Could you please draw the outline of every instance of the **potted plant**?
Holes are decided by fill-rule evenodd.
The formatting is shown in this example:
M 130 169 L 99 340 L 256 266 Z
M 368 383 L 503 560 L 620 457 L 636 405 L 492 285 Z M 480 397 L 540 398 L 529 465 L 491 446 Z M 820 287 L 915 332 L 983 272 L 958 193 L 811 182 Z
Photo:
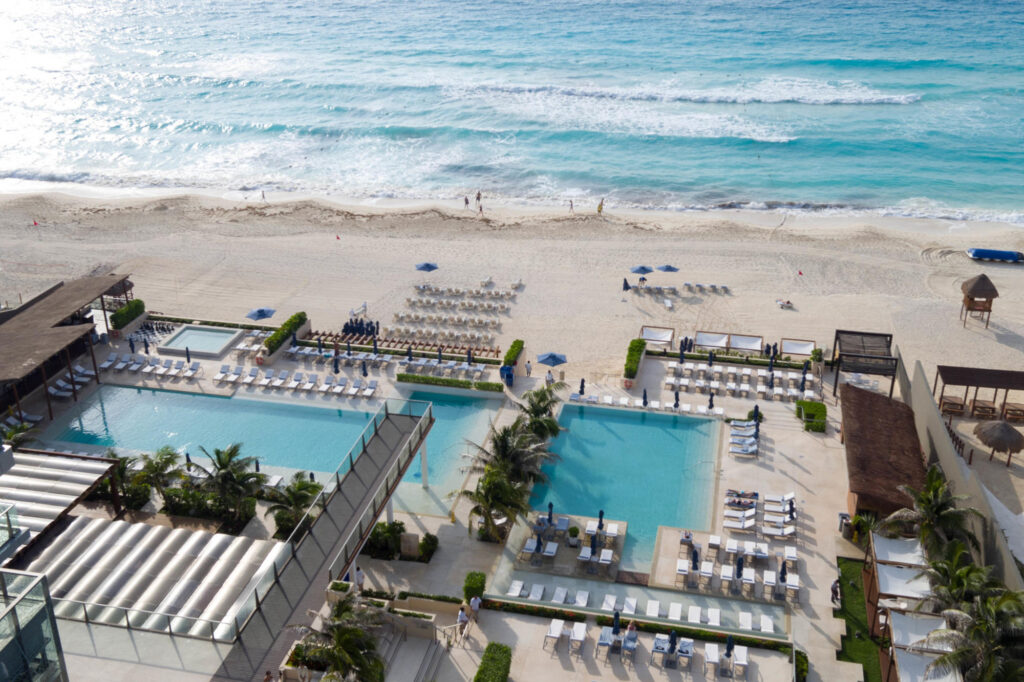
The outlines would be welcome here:
M 575 547 L 579 545 L 579 537 L 580 529 L 576 526 L 571 526 L 568 530 L 568 546 Z

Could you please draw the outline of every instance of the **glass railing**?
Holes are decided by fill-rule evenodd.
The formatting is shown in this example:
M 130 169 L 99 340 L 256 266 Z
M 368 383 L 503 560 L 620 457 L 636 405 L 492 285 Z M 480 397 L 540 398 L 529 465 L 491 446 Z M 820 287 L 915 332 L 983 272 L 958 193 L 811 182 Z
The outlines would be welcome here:
M 54 614 L 44 575 L 0 569 L 0 651 L 16 651 L 21 655 L 4 658 L 3 671 L 6 679 L 45 682 L 68 679 Z
M 0 501 L 0 548 L 19 534 L 21 530 L 18 521 L 16 506 L 12 503 Z

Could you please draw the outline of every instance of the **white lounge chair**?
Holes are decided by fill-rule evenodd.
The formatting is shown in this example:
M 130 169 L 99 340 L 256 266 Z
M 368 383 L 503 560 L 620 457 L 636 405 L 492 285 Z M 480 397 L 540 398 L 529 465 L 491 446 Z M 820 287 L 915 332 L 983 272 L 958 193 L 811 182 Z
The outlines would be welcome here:
M 366 388 L 362 390 L 362 396 L 367 398 L 372 397 L 375 393 L 378 387 L 378 381 L 375 379 L 369 381 L 369 383 Z
M 143 369 L 142 368 L 142 373 L 147 374 L 151 374 L 155 372 L 160 368 L 160 364 L 159 359 L 155 358 L 151 358 L 148 365 Z
M 715 627 L 720 627 L 721 625 L 720 616 L 721 612 L 719 608 L 708 608 L 708 625 Z
M 780 528 L 769 526 L 762 526 L 762 534 L 769 537 L 787 537 L 795 534 L 796 530 L 796 526 L 790 525 L 780 529 Z
M 677 576 L 688 576 L 690 568 L 690 561 L 685 558 L 678 558 L 677 561 L 677 570 L 676 572 Z
M 577 590 L 574 600 L 574 605 L 578 607 L 587 607 L 589 603 L 589 591 L 585 590 Z
M 557 587 L 554 592 L 551 602 L 557 604 L 564 604 L 566 600 L 567 596 L 567 589 L 564 587 Z
M 557 645 L 564 633 L 565 627 L 565 621 L 562 619 L 552 619 L 549 626 L 549 629 L 545 635 L 544 645 L 549 640 L 554 640 L 554 647 L 557 648 Z
M 602 603 L 601 610 L 606 611 L 616 611 L 617 600 L 616 596 L 611 594 L 606 594 Z
M 570 650 L 574 645 L 578 647 L 578 651 L 582 656 L 586 635 L 586 622 L 576 622 L 573 625 L 570 635 Z
M 645 615 L 650 618 L 660 618 L 660 602 L 657 600 L 648 600 L 646 607 Z
M 348 390 L 344 393 L 348 396 L 356 396 L 362 388 L 362 379 L 356 379 Z
M 48 386 L 47 389 L 49 395 L 56 398 L 63 399 L 70 399 L 73 394 L 69 391 L 58 390 L 51 386 Z
M 727 529 L 748 532 L 755 532 L 756 519 L 749 519 L 744 521 L 734 521 L 728 520 L 723 523 L 723 527 Z
M 140 356 L 131 360 L 131 362 L 126 371 L 133 372 L 138 372 L 144 368 L 145 364 L 145 359 Z
M 761 632 L 770 634 L 775 632 L 772 618 L 770 616 L 762 614 L 760 617 L 760 628 Z
M 739 615 L 739 628 L 742 630 L 750 631 L 753 629 L 752 624 L 752 614 L 749 612 L 741 611 Z
M 769 494 L 764 496 L 764 500 L 769 503 L 784 504 L 782 503 L 788 504 L 789 500 L 795 499 L 795 492 L 790 492 L 784 495 L 779 495 Z
M 535 583 L 532 587 L 528 596 L 527 599 L 533 601 L 542 601 L 545 591 L 545 586 L 539 583 Z
M 736 510 L 728 509 L 723 512 L 725 518 L 734 519 L 740 519 L 742 520 L 751 518 L 755 516 L 757 512 L 756 506 L 743 510 Z
M 602 549 L 600 553 L 599 563 L 603 565 L 609 565 L 612 563 L 613 555 L 613 549 Z
M 545 557 L 552 558 L 556 556 L 559 545 L 559 543 L 554 541 L 550 541 L 545 544 L 542 554 Z
M 688 611 L 687 622 L 691 624 L 701 624 L 701 614 L 702 610 L 700 606 L 694 605 L 690 605 Z
M 322 393 L 326 393 L 333 389 L 334 385 L 334 376 L 329 374 L 328 373 L 323 382 L 319 386 L 317 390 Z
M 752 445 L 736 446 L 731 446 L 729 450 L 731 454 L 750 456 L 757 456 L 758 452 L 758 446 L 756 442 Z
M 716 643 L 705 643 L 705 673 L 708 665 L 711 665 L 715 671 L 714 675 L 717 679 L 718 669 L 720 662 L 719 645 Z
M 256 384 L 260 387 L 269 387 L 274 379 L 274 369 L 266 369 L 263 378 Z
M 766 513 L 763 517 L 764 523 L 776 526 L 784 526 L 788 519 L 788 515 L 782 514 L 776 514 Z
M 344 391 L 347 385 L 347 377 L 341 376 L 343 377 L 339 377 L 335 384 L 333 389 L 331 389 L 331 393 L 335 395 L 341 395 Z
M 297 389 L 300 385 L 304 383 L 303 376 L 304 378 L 303 372 L 296 372 L 293 376 L 291 381 L 289 382 L 285 388 L 287 390 L 293 390 Z
M 670 604 L 668 615 L 668 619 L 674 621 L 681 622 L 682 618 L 682 604 L 674 602 Z
M 271 388 L 279 388 L 283 387 L 288 378 L 290 374 L 289 370 L 282 370 L 271 382 Z
M 259 368 L 253 367 L 248 375 L 242 380 L 242 384 L 246 385 L 250 385 L 258 378 L 259 374 Z
M 239 366 L 235 366 L 230 375 L 226 380 L 231 383 L 240 381 L 244 372 L 244 367 L 240 365 Z
M 104 371 L 109 369 L 114 366 L 117 362 L 117 353 L 110 353 L 105 361 L 101 363 L 99 367 L 100 371 Z
M 201 368 L 201 364 L 197 361 L 193 361 L 189 367 L 182 374 L 183 377 L 190 380 L 196 377 L 199 372 Z
M 797 550 L 795 546 L 791 545 L 787 545 L 784 549 L 784 559 L 788 562 L 796 563 L 798 559 Z
M 632 597 L 627 597 L 624 601 L 624 605 L 622 611 L 623 615 L 635 615 L 637 603 L 637 599 Z
M 507 592 L 505 596 L 516 597 L 520 597 L 522 593 L 524 585 L 523 581 L 519 580 L 516 580 L 511 583 Z
M 306 391 L 310 391 L 314 390 L 318 383 L 318 374 L 309 374 L 306 376 L 306 380 L 301 387 L 301 390 Z
M 134 357 L 130 354 L 126 354 L 121 356 L 121 360 L 114 367 L 114 371 L 121 371 L 127 368 L 129 365 L 134 364 Z

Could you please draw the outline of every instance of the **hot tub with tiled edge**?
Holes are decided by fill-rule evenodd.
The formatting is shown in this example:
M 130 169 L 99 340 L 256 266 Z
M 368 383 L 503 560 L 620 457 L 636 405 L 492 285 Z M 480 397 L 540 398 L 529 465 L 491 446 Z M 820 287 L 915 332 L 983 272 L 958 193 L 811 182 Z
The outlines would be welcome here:
M 218 359 L 224 356 L 243 336 L 245 330 L 214 327 L 200 325 L 186 324 L 157 348 L 159 354 L 185 357 L 187 348 L 190 355 L 195 358 L 212 359 Z

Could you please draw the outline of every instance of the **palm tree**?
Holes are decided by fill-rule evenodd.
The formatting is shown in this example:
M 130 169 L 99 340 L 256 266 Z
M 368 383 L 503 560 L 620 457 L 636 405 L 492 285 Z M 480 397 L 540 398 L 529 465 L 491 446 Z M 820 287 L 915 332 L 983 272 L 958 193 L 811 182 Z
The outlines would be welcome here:
M 1024 596 L 1019 592 L 1005 591 L 998 594 L 975 598 L 962 609 L 950 609 L 941 613 L 953 627 L 932 632 L 921 642 L 927 646 L 943 648 L 950 647 L 950 651 L 938 657 L 929 667 L 945 671 L 960 670 L 966 682 L 1000 682 L 1004 680 L 1021 680 L 1021 662 L 1024 657 Z
M 472 460 L 469 470 L 478 473 L 484 472 L 489 468 L 503 469 L 512 483 L 523 483 L 545 482 L 547 477 L 542 471 L 542 466 L 558 456 L 549 452 L 544 441 L 540 440 L 527 429 L 525 420 L 520 416 L 513 423 L 499 429 L 491 425 L 486 446 L 466 441 L 473 450 L 468 456 Z
M 5 428 L 2 433 L 3 441 L 9 443 L 14 449 L 18 449 L 34 439 L 34 437 L 27 434 L 33 428 L 32 425 L 25 423 L 20 423 L 15 426 Z
M 166 503 L 164 492 L 171 484 L 182 479 L 182 471 L 178 464 L 178 453 L 169 446 L 163 446 L 154 453 L 150 454 L 143 454 L 141 458 L 142 467 L 132 478 L 133 482 L 148 485 L 158 494 L 162 503 Z
M 931 597 L 928 601 L 940 610 L 955 609 L 979 596 L 989 596 L 1006 589 L 990 576 L 991 567 L 976 565 L 966 546 L 958 539 L 946 546 L 943 558 L 929 562 L 928 566 L 921 573 L 928 577 L 931 587 Z
M 480 517 L 484 534 L 491 541 L 500 542 L 503 536 L 499 522 L 499 517 L 504 517 L 506 527 L 510 528 L 517 518 L 526 516 L 530 510 L 528 502 L 529 491 L 525 483 L 511 481 L 503 470 L 490 467 L 478 480 L 474 490 L 464 490 L 457 492 L 458 496 L 470 501 L 473 505 L 469 512 L 469 532 L 472 532 L 472 522 L 474 517 Z
M 215 493 L 220 499 L 227 502 L 232 511 L 232 519 L 236 521 L 241 519 L 245 498 L 254 497 L 266 481 L 266 476 L 254 470 L 256 457 L 243 457 L 240 453 L 241 443 L 235 443 L 222 450 L 215 448 L 212 456 L 205 448 L 199 447 L 203 454 L 212 461 L 208 469 L 193 462 L 189 463 L 189 467 L 197 469 L 206 477 L 201 486 L 206 490 Z
M 331 617 L 319 628 L 311 626 L 289 626 L 306 634 L 301 640 L 305 647 L 305 657 L 326 664 L 327 674 L 325 680 L 382 682 L 385 678 L 385 663 L 376 648 L 376 640 L 370 629 L 380 623 L 380 618 L 374 610 L 359 607 L 355 593 L 351 590 L 332 608 Z M 310 615 L 316 617 L 316 612 L 310 611 Z
M 928 470 L 924 487 L 920 490 L 915 490 L 909 486 L 901 485 L 900 490 L 914 501 L 912 507 L 898 510 L 889 515 L 888 521 L 898 524 L 908 524 L 913 526 L 925 548 L 931 553 L 939 553 L 948 542 L 955 539 L 962 540 L 977 550 L 979 544 L 977 539 L 968 527 L 968 522 L 971 516 L 982 518 L 982 514 L 973 507 L 957 507 L 957 503 L 968 499 L 963 495 L 954 495 L 938 467 L 934 465 Z
M 562 429 L 552 414 L 559 401 L 555 391 L 564 387 L 564 383 L 560 382 L 525 392 L 522 397 L 525 402 L 517 403 L 527 419 L 526 429 L 541 441 L 557 436 Z
M 278 535 L 287 536 L 297 527 L 322 489 L 323 485 L 309 480 L 301 471 L 295 473 L 291 481 L 284 489 L 272 489 L 266 498 L 273 503 L 266 510 L 264 516 L 274 514 Z

